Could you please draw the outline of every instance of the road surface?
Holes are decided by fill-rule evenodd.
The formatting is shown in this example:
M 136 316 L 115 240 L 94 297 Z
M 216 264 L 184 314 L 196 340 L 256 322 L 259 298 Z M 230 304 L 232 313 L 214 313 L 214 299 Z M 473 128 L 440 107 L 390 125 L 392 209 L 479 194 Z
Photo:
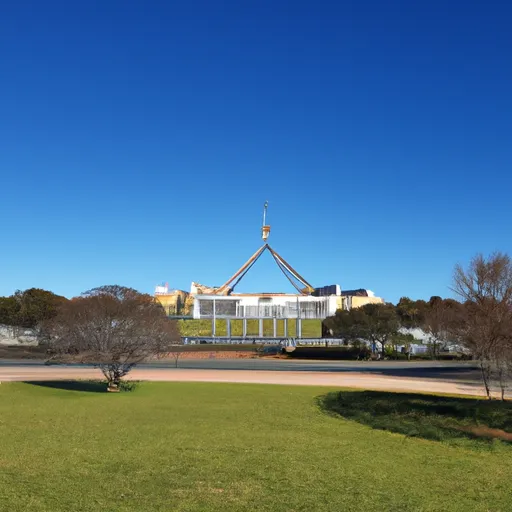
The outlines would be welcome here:
M 439 361 L 347 361 L 324 361 L 312 360 L 265 358 L 218 359 L 214 357 L 207 359 L 179 359 L 178 367 L 184 369 L 249 370 L 286 371 L 352 372 L 389 373 L 409 374 L 414 376 L 431 374 L 435 376 L 450 372 L 459 375 L 463 375 L 476 372 L 476 366 L 472 363 L 447 362 Z M 14 366 L 21 367 L 41 367 L 45 365 L 43 360 L 0 360 L 0 369 Z M 166 360 L 158 360 L 138 366 L 142 368 L 175 368 L 175 360 Z
M 131 380 L 219 382 L 258 383 L 300 385 L 313 385 L 397 391 L 409 391 L 438 392 L 471 395 L 484 395 L 477 370 L 473 365 L 436 362 L 332 362 L 271 360 L 179 360 L 178 368 L 174 368 L 174 362 L 164 361 L 141 365 L 128 374 Z M 76 365 L 54 365 L 48 366 L 36 361 L 12 362 L 0 361 L 0 382 L 19 381 L 93 379 L 102 378 L 100 371 L 92 367 Z

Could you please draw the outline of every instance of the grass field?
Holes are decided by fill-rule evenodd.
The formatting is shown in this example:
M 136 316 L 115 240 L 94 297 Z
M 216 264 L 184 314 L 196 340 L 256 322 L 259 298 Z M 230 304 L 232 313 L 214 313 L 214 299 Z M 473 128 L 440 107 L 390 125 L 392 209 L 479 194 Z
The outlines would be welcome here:
M 340 416 L 339 395 L 329 395 L 329 389 L 262 385 L 188 383 L 142 383 L 132 392 L 112 394 L 101 392 L 105 386 L 92 383 L 75 384 L 64 390 L 63 384 L 4 383 L 0 385 L 0 511 L 49 511 L 306 511 L 511 511 L 510 484 L 512 477 L 512 447 L 501 441 L 472 440 L 468 437 L 441 442 L 374 429 L 354 413 L 356 401 L 351 400 L 351 414 L 358 422 Z M 364 406 L 363 412 L 380 411 L 378 403 Z

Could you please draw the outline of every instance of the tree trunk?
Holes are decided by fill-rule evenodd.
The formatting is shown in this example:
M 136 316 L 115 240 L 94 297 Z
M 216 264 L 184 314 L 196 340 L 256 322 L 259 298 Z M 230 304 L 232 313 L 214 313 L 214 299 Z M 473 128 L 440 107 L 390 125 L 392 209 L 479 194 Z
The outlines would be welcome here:
M 491 400 L 492 398 L 490 390 L 489 377 L 488 373 L 486 372 L 488 371 L 485 367 L 484 361 L 480 360 L 480 364 L 482 379 L 488 399 Z
M 506 377 L 507 377 L 505 369 L 503 365 L 498 362 L 498 379 L 501 392 L 501 400 L 505 402 L 506 382 Z
M 119 387 L 121 380 L 122 375 L 118 368 L 114 365 L 110 365 L 101 368 L 104 375 L 107 380 L 107 391 L 119 391 Z

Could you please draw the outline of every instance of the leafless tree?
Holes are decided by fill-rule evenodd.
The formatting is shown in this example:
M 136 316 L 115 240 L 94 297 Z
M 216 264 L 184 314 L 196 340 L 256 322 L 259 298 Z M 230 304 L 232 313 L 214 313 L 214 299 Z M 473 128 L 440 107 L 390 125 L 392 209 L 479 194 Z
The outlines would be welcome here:
M 180 359 L 184 353 L 185 352 L 184 347 L 184 345 L 180 344 L 174 344 L 171 348 L 170 346 L 169 356 L 174 360 L 175 364 L 175 368 L 178 368 L 178 364 Z
M 490 368 L 490 379 L 497 383 L 500 389 L 501 400 L 505 400 L 505 396 L 508 388 L 510 387 L 512 376 L 512 343 L 511 339 L 512 335 L 512 322 L 509 322 L 509 327 L 506 328 L 508 332 L 504 332 L 503 339 L 498 348 L 499 349 L 490 354 L 491 359 L 489 366 Z
M 467 269 L 457 265 L 454 272 L 454 284 L 453 289 L 465 302 L 452 325 L 460 340 L 468 347 L 479 362 L 483 381 L 488 398 L 491 398 L 491 381 L 496 380 L 500 386 L 503 400 L 512 365 L 512 262 L 508 254 L 494 253 L 488 258 L 478 255 L 472 259 Z
M 424 313 L 424 317 L 420 325 L 429 338 L 430 350 L 433 360 L 439 356 L 439 348 L 441 343 L 450 340 L 450 335 L 449 330 L 450 320 L 453 316 L 454 312 L 460 307 L 460 303 L 452 299 L 442 299 L 439 297 L 432 297 Z
M 440 342 L 446 340 L 444 317 L 446 312 L 442 304 L 434 304 L 425 315 L 424 322 L 422 326 L 425 333 L 428 334 L 430 350 L 431 355 L 434 360 L 439 356 L 439 346 Z
M 147 359 L 169 352 L 169 347 L 180 339 L 176 324 L 167 318 L 161 305 L 150 295 L 140 293 L 130 288 L 113 285 L 93 289 L 61 305 L 56 316 L 43 326 L 42 335 L 49 344 L 53 360 L 64 362 L 76 362 L 93 364 L 101 369 L 111 390 L 118 388 L 121 379 L 137 364 Z

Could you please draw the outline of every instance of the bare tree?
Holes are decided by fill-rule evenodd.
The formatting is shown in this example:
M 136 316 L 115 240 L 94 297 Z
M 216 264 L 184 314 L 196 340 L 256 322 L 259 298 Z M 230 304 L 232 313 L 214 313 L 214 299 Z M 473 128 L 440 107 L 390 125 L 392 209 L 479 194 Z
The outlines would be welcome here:
M 505 395 L 507 390 L 510 386 L 510 381 L 512 377 L 512 354 L 510 354 L 510 346 L 504 347 L 505 351 L 501 353 L 497 358 L 496 353 L 491 367 L 491 377 L 499 384 L 501 400 L 505 400 Z
M 56 316 L 44 325 L 42 334 L 49 345 L 53 360 L 66 362 L 70 361 L 93 364 L 101 369 L 108 383 L 108 390 L 117 389 L 122 378 L 137 364 L 147 359 L 168 352 L 171 344 L 179 340 L 179 335 L 175 322 L 169 321 L 161 305 L 149 295 L 140 293 L 130 288 L 113 285 L 93 289 L 61 305 Z
M 422 327 L 424 332 L 428 334 L 429 350 L 432 358 L 437 359 L 439 352 L 439 345 L 441 341 L 446 340 L 444 319 L 445 311 L 441 304 L 435 304 L 426 314 Z
M 175 344 L 170 348 L 169 355 L 171 356 L 175 363 L 175 368 L 178 368 L 178 364 L 180 359 L 184 353 L 185 352 L 184 347 L 182 344 Z
M 454 272 L 454 283 L 453 290 L 466 302 L 452 325 L 460 340 L 468 347 L 479 362 L 483 381 L 487 396 L 491 398 L 491 382 L 496 379 L 500 386 L 502 399 L 504 399 L 506 387 L 512 362 L 512 262 L 509 256 L 501 253 L 494 253 L 488 258 L 478 255 L 472 259 L 467 269 L 457 265 Z
M 424 332 L 428 335 L 430 347 L 430 352 L 433 359 L 436 359 L 439 355 L 439 348 L 442 342 L 447 342 L 450 338 L 449 330 L 450 320 L 453 316 L 454 312 L 460 307 L 460 303 L 452 299 L 443 299 L 440 297 L 432 297 L 429 302 L 424 314 L 423 320 L 420 324 Z

